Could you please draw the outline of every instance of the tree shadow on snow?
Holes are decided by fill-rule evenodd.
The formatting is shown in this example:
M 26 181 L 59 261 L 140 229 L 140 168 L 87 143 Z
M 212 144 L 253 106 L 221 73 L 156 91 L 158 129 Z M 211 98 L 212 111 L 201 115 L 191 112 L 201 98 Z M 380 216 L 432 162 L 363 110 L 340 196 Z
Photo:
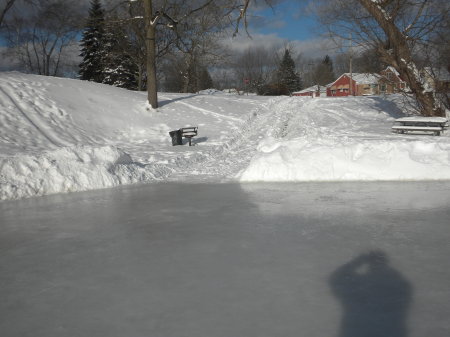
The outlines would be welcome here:
M 407 337 L 406 319 L 411 301 L 412 289 L 411 285 L 399 272 L 389 265 L 388 259 L 385 253 L 381 251 L 374 251 L 359 256 L 335 270 L 328 281 L 333 293 L 342 305 L 343 313 L 338 337 Z
M 197 96 L 196 94 L 192 94 L 192 95 L 185 96 L 172 99 L 167 100 L 163 100 L 158 102 L 160 108 L 171 103 L 184 100 Z
M 394 118 L 397 118 L 404 117 L 406 113 L 408 112 L 403 110 L 397 105 L 400 104 L 386 99 L 382 97 L 370 97 L 374 102 L 374 106 L 381 114 L 381 112 L 385 113 Z

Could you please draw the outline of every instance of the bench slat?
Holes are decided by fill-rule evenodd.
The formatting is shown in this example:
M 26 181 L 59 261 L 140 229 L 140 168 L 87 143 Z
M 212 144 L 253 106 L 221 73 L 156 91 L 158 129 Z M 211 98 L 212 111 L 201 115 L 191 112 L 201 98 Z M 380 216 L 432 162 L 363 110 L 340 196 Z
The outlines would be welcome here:
M 443 127 L 436 127 L 418 126 L 392 126 L 392 129 L 397 130 L 408 130 L 425 131 L 443 131 Z
M 414 122 L 412 123 L 419 122 L 424 122 L 439 123 L 441 124 L 446 123 L 449 121 L 444 117 L 421 117 L 417 116 L 415 117 L 405 117 L 399 118 L 394 121 L 399 122 Z

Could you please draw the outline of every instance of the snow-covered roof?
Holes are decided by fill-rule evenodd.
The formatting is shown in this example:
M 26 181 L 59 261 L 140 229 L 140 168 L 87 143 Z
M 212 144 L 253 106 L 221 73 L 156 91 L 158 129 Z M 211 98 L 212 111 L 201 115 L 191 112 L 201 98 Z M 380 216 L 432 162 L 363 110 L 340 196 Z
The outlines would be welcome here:
M 293 94 L 298 94 L 312 92 L 316 92 L 319 86 L 320 92 L 326 92 L 326 86 L 321 86 L 315 85 L 308 88 L 301 90 L 302 91 L 293 92 Z
M 341 77 L 345 76 L 350 77 L 358 84 L 376 84 L 382 76 L 378 74 L 364 73 L 345 73 L 340 76 L 333 82 L 326 86 L 329 87 L 338 81 Z
M 377 84 L 381 76 L 377 74 L 365 73 L 353 73 L 352 75 L 352 79 L 358 83 L 356 84 Z M 350 77 L 350 73 L 345 74 Z
M 392 66 L 388 66 L 385 70 L 385 71 L 389 71 L 388 70 L 395 74 L 395 75 L 399 77 L 400 75 L 398 71 L 393 67 Z

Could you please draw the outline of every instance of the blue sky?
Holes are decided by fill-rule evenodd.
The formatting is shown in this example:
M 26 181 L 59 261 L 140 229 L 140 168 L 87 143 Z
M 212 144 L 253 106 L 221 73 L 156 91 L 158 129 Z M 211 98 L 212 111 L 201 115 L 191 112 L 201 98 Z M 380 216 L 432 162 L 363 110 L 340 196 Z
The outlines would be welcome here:
M 252 10 L 249 18 L 249 31 L 252 38 L 247 37 L 242 26 L 238 37 L 229 41 L 229 47 L 235 50 L 243 50 L 254 47 L 262 46 L 269 48 L 281 50 L 290 46 L 296 55 L 301 55 L 306 58 L 322 58 L 326 55 L 332 55 L 336 52 L 334 43 L 328 38 L 324 38 L 321 31 L 320 27 L 313 15 L 308 15 L 308 1 L 300 0 L 278 0 L 278 4 L 273 9 L 263 5 L 264 1 L 262 0 L 257 3 L 257 7 Z
M 242 27 L 238 38 L 232 39 L 230 33 L 229 45 L 231 49 L 238 50 L 244 50 L 250 47 L 257 46 L 263 46 L 267 48 L 280 49 L 284 48 L 289 44 L 297 54 L 309 58 L 320 58 L 328 54 L 332 54 L 329 40 L 322 38 L 318 32 L 318 25 L 313 16 L 308 15 L 307 10 L 307 1 L 303 0 L 277 0 L 278 3 L 272 9 L 264 5 L 264 0 L 252 3 L 257 4 L 257 8 L 252 11 L 253 16 L 249 17 L 250 24 L 249 28 L 252 38 L 249 38 Z M 0 49 L 4 42 L 0 38 Z
M 267 8 L 256 13 L 261 18 L 254 18 L 256 27 L 255 27 L 258 32 L 264 34 L 275 34 L 282 38 L 294 41 L 299 40 L 303 41 L 313 39 L 318 37 L 317 30 L 318 25 L 313 16 L 307 14 L 307 10 L 305 7 L 305 3 L 297 0 L 292 0 L 288 1 L 284 1 L 273 8 Z

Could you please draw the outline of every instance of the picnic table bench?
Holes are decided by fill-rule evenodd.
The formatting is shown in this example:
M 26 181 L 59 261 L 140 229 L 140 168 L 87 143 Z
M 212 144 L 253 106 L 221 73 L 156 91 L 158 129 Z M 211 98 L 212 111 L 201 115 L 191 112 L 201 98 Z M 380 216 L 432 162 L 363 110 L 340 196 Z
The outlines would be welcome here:
M 198 127 L 186 127 L 176 130 L 168 132 L 172 139 L 172 145 L 182 145 L 182 138 L 188 138 L 189 142 L 189 146 L 191 146 L 191 139 L 196 136 L 197 136 L 198 132 Z
M 392 127 L 392 132 L 399 133 L 403 134 L 409 132 L 431 132 L 438 137 L 442 132 L 448 128 L 448 120 L 443 117 L 404 117 L 402 118 L 396 119 L 394 124 Z

